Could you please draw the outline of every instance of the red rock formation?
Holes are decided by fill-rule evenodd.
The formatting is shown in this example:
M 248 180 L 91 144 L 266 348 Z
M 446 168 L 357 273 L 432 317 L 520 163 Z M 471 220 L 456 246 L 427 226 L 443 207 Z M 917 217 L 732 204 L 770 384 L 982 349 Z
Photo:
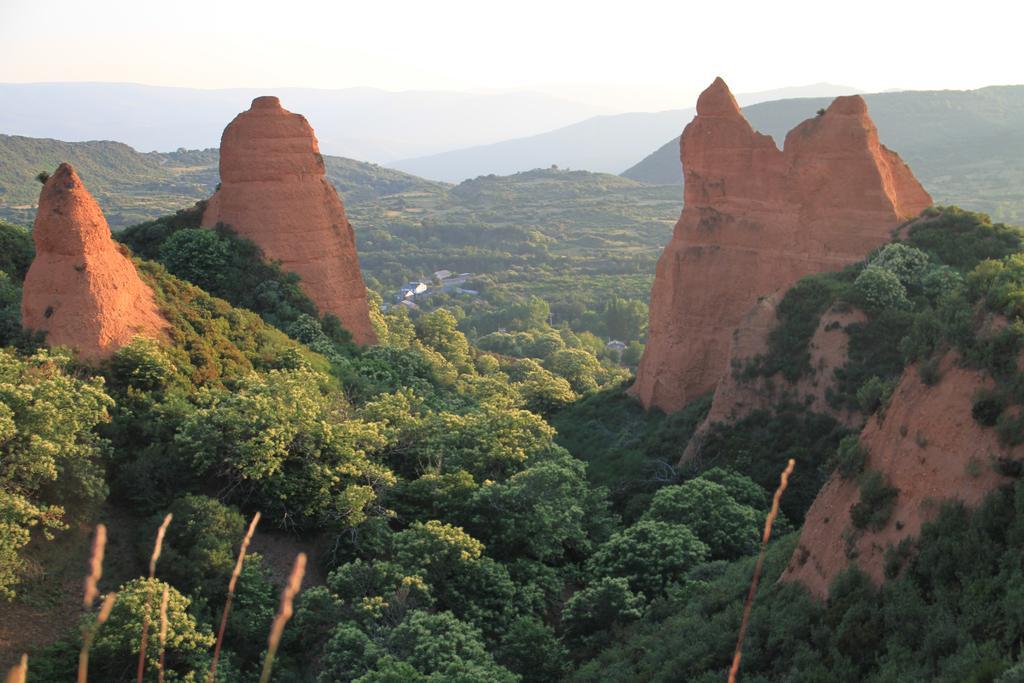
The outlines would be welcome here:
M 25 329 L 45 331 L 48 344 L 71 346 L 85 361 L 105 358 L 137 335 L 163 339 L 168 324 L 158 311 L 153 292 L 142 280 L 121 246 L 113 242 L 107 222 L 98 205 L 71 166 L 65 163 L 43 185 L 33 232 L 36 254 L 25 279 L 22 303 L 22 318 Z
M 956 499 L 973 508 L 990 492 L 1007 480 L 993 469 L 992 456 L 1020 458 L 1023 448 L 1008 449 L 1000 444 L 995 428 L 982 428 L 972 417 L 972 397 L 977 390 L 992 383 L 982 372 L 959 367 L 952 353 L 940 365 L 941 380 L 934 386 L 923 385 L 915 366 L 906 369 L 883 416 L 873 416 L 860 435 L 860 443 L 867 452 L 866 468 L 881 471 L 889 485 L 898 489 L 894 511 L 881 531 L 855 530 L 850 519 L 850 508 L 860 500 L 858 483 L 834 474 L 819 493 L 806 516 L 797 548 L 782 579 L 802 581 L 815 596 L 826 597 L 831 581 L 837 573 L 853 562 L 880 584 L 884 579 L 884 556 L 887 548 L 897 546 L 902 539 L 918 537 L 923 523 L 936 515 L 943 500 Z
M 684 130 L 680 145 L 685 177 L 684 208 L 672 238 L 659 260 L 651 297 L 649 339 L 632 391 L 646 405 L 673 412 L 713 388 L 727 368 L 730 336 L 759 297 L 786 289 L 806 274 L 840 269 L 889 239 L 891 229 L 931 205 L 931 199 L 898 156 L 881 145 L 862 97 L 838 97 L 824 114 L 803 122 L 789 133 L 781 152 L 770 138 L 751 129 L 724 82 L 719 78 L 698 98 L 696 118 Z
M 377 343 L 376 335 L 370 322 L 365 286 L 361 274 L 353 232 L 338 194 L 326 179 L 324 164 L 313 129 L 304 117 L 283 109 L 277 97 L 257 97 L 249 110 L 240 114 L 226 127 L 221 140 L 220 155 L 221 186 L 207 204 L 202 223 L 206 228 L 222 223 L 257 244 L 268 258 L 279 262 L 284 269 L 299 274 L 302 288 L 324 314 L 335 314 L 359 345 Z

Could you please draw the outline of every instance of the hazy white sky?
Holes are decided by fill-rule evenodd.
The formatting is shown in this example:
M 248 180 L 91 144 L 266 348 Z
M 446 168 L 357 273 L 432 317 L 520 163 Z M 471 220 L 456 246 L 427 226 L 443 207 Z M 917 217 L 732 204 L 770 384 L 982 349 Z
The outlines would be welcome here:
M 1020 0 L 841 0 L 666 0 L 516 0 L 497 3 L 490 0 L 274 0 L 0 0 L 0 82 L 61 81 L 121 81 L 210 88 L 240 86 L 338 88 L 368 85 L 386 89 L 540 89 L 600 100 L 616 109 L 654 109 L 684 106 L 717 74 L 723 75 L 736 93 L 826 81 L 874 91 L 892 88 L 961 88 L 1024 82 L 1024 54 L 1019 47 L 1024 5 Z

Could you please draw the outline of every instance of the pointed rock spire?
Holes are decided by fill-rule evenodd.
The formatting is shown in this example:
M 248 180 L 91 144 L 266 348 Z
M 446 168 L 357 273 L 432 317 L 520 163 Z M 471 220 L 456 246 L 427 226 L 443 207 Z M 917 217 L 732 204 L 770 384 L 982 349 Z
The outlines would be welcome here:
M 284 269 L 298 274 L 302 288 L 324 314 L 335 314 L 358 344 L 371 344 L 377 341 L 369 316 L 366 291 L 357 255 L 354 234 L 338 194 L 326 179 L 324 164 L 313 129 L 304 117 L 283 109 L 277 97 L 265 96 L 254 99 L 250 109 L 238 115 L 224 130 L 220 150 L 221 186 L 208 203 L 201 223 L 207 228 L 222 223 L 258 245 L 268 259 L 279 261 Z
M 672 238 L 658 262 L 651 298 L 648 342 L 632 391 L 646 405 L 672 412 L 713 389 L 727 368 L 731 335 L 760 297 L 790 288 L 803 275 L 839 269 L 861 258 L 888 239 L 891 229 L 931 205 L 931 199 L 898 156 L 880 144 L 862 97 L 838 97 L 824 114 L 805 121 L 788 134 L 783 152 L 778 149 L 770 137 L 752 130 L 725 84 L 719 77 L 699 98 L 695 119 L 684 129 L 680 145 L 685 182 L 684 208 Z
M 152 290 L 141 280 L 132 262 L 112 239 L 108 225 L 98 205 L 70 164 L 64 163 L 47 180 L 42 189 L 33 232 L 36 254 L 25 280 L 22 303 L 22 322 L 26 329 L 46 332 L 47 344 L 70 346 L 85 360 L 98 360 L 109 355 L 138 335 L 162 339 L 169 325 L 159 312 Z
M 698 116 L 741 116 L 740 108 L 728 86 L 721 77 L 716 77 L 712 84 L 702 92 L 697 101 L 696 112 Z

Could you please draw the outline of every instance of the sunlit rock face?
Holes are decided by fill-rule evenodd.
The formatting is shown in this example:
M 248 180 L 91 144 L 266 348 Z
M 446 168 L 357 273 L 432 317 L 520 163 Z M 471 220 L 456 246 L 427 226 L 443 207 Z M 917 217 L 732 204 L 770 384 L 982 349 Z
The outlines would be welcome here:
M 358 344 L 372 344 L 378 341 L 370 322 L 365 284 L 362 278 L 353 232 L 338 194 L 326 178 L 324 164 L 313 129 L 304 117 L 283 109 L 277 97 L 257 97 L 250 109 L 238 115 L 224 130 L 220 148 L 220 187 L 207 204 L 202 221 L 204 228 L 222 223 L 258 245 L 268 259 L 280 262 L 282 268 L 299 274 L 301 287 L 324 314 L 334 314 Z
M 33 233 L 36 253 L 25 280 L 22 301 L 22 324 L 28 330 L 45 332 L 48 345 L 72 347 L 81 359 L 91 361 L 104 359 L 139 335 L 162 340 L 169 325 L 158 310 L 153 291 L 140 278 L 124 247 L 114 242 L 102 211 L 71 165 L 64 163 L 47 179 L 41 192 Z
M 781 152 L 770 137 L 756 132 L 746 120 L 725 83 L 719 78 L 699 97 L 696 116 L 681 136 L 681 159 L 685 177 L 684 208 L 672 238 L 659 259 L 651 297 L 648 343 L 632 391 L 647 406 L 673 412 L 714 388 L 727 368 L 732 334 L 760 297 L 784 291 L 804 275 L 839 269 L 862 258 L 890 238 L 891 230 L 931 205 L 931 198 L 896 154 L 881 144 L 862 97 L 838 97 L 826 111 L 801 123 L 788 134 Z

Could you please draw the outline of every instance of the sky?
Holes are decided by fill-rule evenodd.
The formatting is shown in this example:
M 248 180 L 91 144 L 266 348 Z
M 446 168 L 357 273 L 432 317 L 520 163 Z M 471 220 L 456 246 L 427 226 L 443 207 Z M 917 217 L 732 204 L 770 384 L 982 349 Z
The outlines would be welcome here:
M 1024 55 L 1018 46 L 1024 4 L 1016 0 L 861 0 L 686 1 L 521 0 L 501 2 L 482 0 L 305 0 L 292 2 L 251 0 L 0 0 L 0 82 L 110 81 L 207 88 L 240 87 L 373 87 L 391 90 L 538 90 L 620 110 L 657 110 L 685 106 L 716 75 L 724 76 L 734 92 L 750 92 L 822 82 L 852 86 L 863 90 L 968 88 L 1024 82 Z

